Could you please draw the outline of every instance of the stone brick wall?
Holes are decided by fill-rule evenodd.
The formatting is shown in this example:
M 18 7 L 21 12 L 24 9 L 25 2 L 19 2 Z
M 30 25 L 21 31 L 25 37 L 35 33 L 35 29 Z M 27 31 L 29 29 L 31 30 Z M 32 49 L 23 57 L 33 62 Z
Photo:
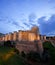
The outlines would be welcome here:
M 27 30 L 25 31 L 21 30 L 17 31 L 19 32 L 15 31 L 12 33 L 7 34 L 5 35 L 5 39 L 2 39 L 4 37 L 1 37 L 0 41 L 1 39 L 4 41 L 9 41 L 7 40 L 13 41 L 11 40 L 16 41 L 16 40 L 21 41 L 31 41 L 38 40 L 42 40 L 46 39 L 46 36 L 41 35 L 41 37 L 39 33 L 39 28 L 35 26 L 36 27 L 32 27 L 31 30 Z
M 25 41 L 27 42 L 21 41 L 23 42 L 16 42 L 16 47 L 20 52 L 24 51 L 25 53 L 29 53 L 30 51 L 34 51 L 39 53 L 41 55 L 43 53 L 43 49 L 42 42 L 41 41 L 33 42 L 29 42 Z

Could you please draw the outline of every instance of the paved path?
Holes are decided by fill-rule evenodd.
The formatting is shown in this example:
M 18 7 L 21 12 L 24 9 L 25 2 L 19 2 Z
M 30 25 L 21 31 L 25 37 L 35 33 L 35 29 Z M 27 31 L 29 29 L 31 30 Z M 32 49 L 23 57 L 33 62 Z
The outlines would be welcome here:
M 55 47 L 55 41 L 53 40 L 51 40 L 52 45 Z
M 55 48 L 55 40 L 46 40 L 47 41 L 51 42 L 51 43 Z M 41 42 L 45 42 L 45 40 L 43 41 Z

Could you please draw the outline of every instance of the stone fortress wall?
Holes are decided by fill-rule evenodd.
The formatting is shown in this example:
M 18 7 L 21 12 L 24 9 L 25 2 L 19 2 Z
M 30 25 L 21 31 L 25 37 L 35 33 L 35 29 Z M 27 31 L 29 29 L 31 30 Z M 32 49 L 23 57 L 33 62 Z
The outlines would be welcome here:
M 6 34 L 5 36 L 1 37 L 0 36 L 0 41 L 9 41 L 7 40 L 14 41 L 28 41 L 41 40 L 46 40 L 46 36 L 44 35 L 40 35 L 39 32 L 39 28 L 37 27 L 32 27 L 31 30 L 29 30 L 23 31 L 21 30 L 17 31 L 19 32 L 15 31 L 12 33 Z
M 37 51 L 40 55 L 43 51 L 43 48 L 41 40 L 46 40 L 46 36 L 44 35 L 40 35 L 39 30 L 40 29 L 36 26 L 34 27 L 32 27 L 31 30 L 25 30 L 27 31 L 19 30 L 17 33 L 16 31 L 13 33 L 6 34 L 5 36 L 1 37 L 0 36 L 0 41 L 6 41 L 10 40 L 11 41 L 15 41 L 16 43 L 16 47 L 20 52 L 23 51 L 26 53 L 30 52 L 31 51 Z M 35 41 L 37 42 L 34 42 Z

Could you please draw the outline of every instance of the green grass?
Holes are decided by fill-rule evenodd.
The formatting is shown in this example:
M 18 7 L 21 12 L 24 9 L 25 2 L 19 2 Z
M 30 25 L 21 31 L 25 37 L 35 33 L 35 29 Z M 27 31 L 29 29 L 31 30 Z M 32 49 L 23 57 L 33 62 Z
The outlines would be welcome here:
M 6 47 L 0 47 L 0 65 L 24 65 L 23 61 L 19 55 L 18 55 L 14 52 L 14 48 Z
M 11 50 L 12 50 L 14 49 L 9 47 L 3 46 L 1 46 L 0 49 L 0 53 L 5 54 L 9 52 Z
M 48 48 L 48 51 L 50 55 L 51 59 L 50 63 L 52 64 L 50 65 L 55 65 L 55 47 L 53 47 L 53 45 L 49 42 L 45 42 L 44 44 L 43 42 L 43 47 L 46 48 Z

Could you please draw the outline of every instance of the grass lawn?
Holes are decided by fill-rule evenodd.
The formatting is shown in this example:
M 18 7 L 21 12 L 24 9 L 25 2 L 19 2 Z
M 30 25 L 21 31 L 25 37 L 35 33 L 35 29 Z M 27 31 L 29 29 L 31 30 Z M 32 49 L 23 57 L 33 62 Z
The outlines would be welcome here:
M 14 48 L 6 47 L 0 47 L 0 65 L 24 65 L 23 60 L 19 57 L 21 56 L 17 55 L 14 51 Z

